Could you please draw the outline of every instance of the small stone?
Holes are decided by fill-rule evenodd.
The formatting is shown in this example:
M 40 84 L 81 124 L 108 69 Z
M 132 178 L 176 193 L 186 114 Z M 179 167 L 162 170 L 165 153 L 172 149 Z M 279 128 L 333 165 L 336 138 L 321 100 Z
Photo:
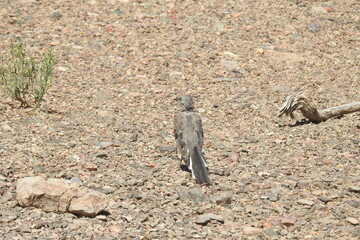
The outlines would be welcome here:
M 281 220 L 281 224 L 282 224 L 288 227 L 291 226 L 293 226 L 295 224 L 296 220 L 294 217 L 288 216 L 287 217 L 283 217 Z
M 127 62 L 119 62 L 117 65 L 117 67 L 126 67 L 127 66 Z
M 81 179 L 75 177 L 71 177 L 70 181 L 77 183 L 81 185 L 83 185 L 83 183 Z
M 258 175 L 261 177 L 267 177 L 271 176 L 271 173 L 267 172 L 258 172 Z
M 221 191 L 231 191 L 233 190 L 233 186 L 229 184 L 223 183 L 219 183 L 218 187 L 219 187 Z
M 347 203 L 351 206 L 356 208 L 360 206 L 360 204 L 358 202 L 351 200 L 347 201 Z
M 94 171 L 97 170 L 97 166 L 95 164 L 88 162 L 86 162 L 83 166 L 84 168 L 90 171 Z
M 21 223 L 20 225 L 19 223 L 19 227 L 18 225 L 20 231 L 24 233 L 30 233 L 31 231 L 30 225 L 27 223 Z
M 5 131 L 12 131 L 13 129 L 8 125 L 6 124 L 2 126 L 2 129 Z
M 179 191 L 178 194 L 180 199 L 183 200 L 190 200 L 196 202 L 203 202 L 207 200 L 207 198 L 205 194 L 199 189 L 194 189 L 192 190 L 187 190 Z
M 32 227 L 35 229 L 39 229 L 48 225 L 48 223 L 44 221 L 40 220 L 35 220 L 33 223 Z
M 277 91 L 283 93 L 290 93 L 292 91 L 291 87 L 290 87 L 286 85 L 275 85 L 273 88 L 274 91 Z
M 120 152 L 119 151 L 118 155 L 123 155 L 124 156 L 131 157 L 132 156 L 132 152 L 129 150 L 124 150 Z
M 205 225 L 209 223 L 212 219 L 222 223 L 224 223 L 224 220 L 222 216 L 220 215 L 218 215 L 210 213 L 208 214 L 206 214 L 198 215 L 195 222 L 198 224 Z
M 6 219 L 5 223 L 7 221 L 11 221 L 17 219 L 20 215 L 19 211 L 13 210 L 0 210 L 0 215 L 2 216 Z
M 313 201 L 305 199 L 301 199 L 297 201 L 298 203 L 304 205 L 313 206 L 315 203 Z
M 349 217 L 345 219 L 346 221 L 353 225 L 359 225 L 359 223 L 360 223 L 358 219 L 351 217 Z
M 133 133 L 133 135 L 132 133 L 129 139 L 130 142 L 136 142 L 138 138 L 138 134 L 137 133 Z
M 356 186 L 350 186 L 349 189 L 350 192 L 360 193 L 360 187 Z
M 36 165 L 34 168 L 35 173 L 45 173 L 46 172 L 46 168 L 41 165 Z
M 96 218 L 97 219 L 101 221 L 106 222 L 108 221 L 107 217 L 104 215 L 97 215 Z
M 238 67 L 239 67 L 237 62 L 233 61 L 221 60 L 220 63 L 221 66 L 231 71 L 238 69 Z
M 269 236 L 271 237 L 275 237 L 273 238 L 278 237 L 279 237 L 279 235 L 271 229 L 265 229 L 264 232 L 265 233 Z
M 56 69 L 59 71 L 64 72 L 69 71 L 69 68 L 64 66 L 58 66 Z
M 99 143 L 99 147 L 102 149 L 104 149 L 114 145 L 114 143 L 109 141 L 103 141 Z
M 232 152 L 230 153 L 228 159 L 229 157 L 229 161 L 233 162 L 237 162 L 239 159 L 239 154 L 234 152 Z
M 317 196 L 318 200 L 323 201 L 321 202 L 327 203 L 333 200 L 331 199 L 333 198 L 326 196 L 318 196 L 318 198 Z
M 159 145 L 159 147 L 160 151 L 167 152 L 173 152 L 177 149 L 175 147 L 171 146 L 163 145 Z
M 103 187 L 101 192 L 105 193 L 106 194 L 110 194 L 114 192 L 115 192 L 115 188 L 114 188 L 110 186 L 105 186 Z
M 117 236 L 121 233 L 123 232 L 123 227 L 122 227 L 118 225 L 111 225 L 109 228 L 110 233 L 115 236 Z
M 264 55 L 264 49 L 260 48 L 256 49 L 256 54 L 262 55 L 263 53 Z
M 232 229 L 239 229 L 244 225 L 238 222 L 235 222 L 227 221 L 226 224 L 228 226 Z
M 240 56 L 231 52 L 227 51 L 226 50 L 223 54 L 234 59 L 239 59 L 240 57 Z
M 232 200 L 231 197 L 231 193 L 227 192 L 228 193 L 223 193 L 215 197 L 214 196 L 214 201 L 215 201 L 217 205 L 227 205 L 231 204 Z
M 64 15 L 58 12 L 54 12 L 51 17 L 53 20 L 60 20 L 63 16 Z
M 316 6 L 318 7 L 313 7 L 312 10 L 313 12 L 318 13 L 328 13 L 328 12 L 325 8 L 321 6 Z
M 262 232 L 263 231 L 259 228 L 248 226 L 244 226 L 243 229 L 245 235 L 254 235 L 258 234 Z
M 226 77 L 222 77 L 217 79 L 221 82 L 231 82 L 231 79 Z
M 6 181 L 6 179 L 7 179 L 4 175 L 0 174 L 0 181 Z
M 210 214 L 207 215 L 211 217 L 210 218 L 219 222 L 224 223 L 224 220 L 222 216 L 220 215 L 218 215 L 210 213 Z
M 29 215 L 31 218 L 41 218 L 43 215 L 43 211 L 40 209 L 35 208 L 33 209 L 32 209 Z
M 271 189 L 269 192 L 268 197 L 270 201 L 274 202 L 278 201 L 278 199 L 280 191 L 277 189 Z
M 102 211 L 108 206 L 108 201 L 106 195 L 103 194 L 99 192 L 93 191 L 83 191 L 86 193 L 79 197 L 71 200 L 70 206 L 68 207 L 68 211 L 71 213 L 80 215 L 85 216 L 93 217 L 95 216 Z
M 109 156 L 105 153 L 98 153 L 100 154 L 96 154 L 95 157 L 100 158 L 106 158 Z
M 208 224 L 210 222 L 211 218 L 209 215 L 205 214 L 203 215 L 199 215 L 196 217 L 196 221 L 195 221 L 197 224 L 204 225 Z
M 309 31 L 315 33 L 315 32 L 319 32 L 320 30 L 320 26 L 317 24 L 311 23 L 310 25 L 309 23 L 307 27 Z

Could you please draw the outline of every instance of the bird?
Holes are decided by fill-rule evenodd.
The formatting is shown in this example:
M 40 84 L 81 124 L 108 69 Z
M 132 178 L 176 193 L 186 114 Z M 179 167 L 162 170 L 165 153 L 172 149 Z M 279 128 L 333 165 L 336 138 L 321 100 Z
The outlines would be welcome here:
M 197 183 L 202 184 L 209 184 L 210 180 L 208 174 L 207 164 L 205 159 L 202 153 L 204 133 L 203 134 L 202 122 L 200 116 L 194 112 L 194 105 L 192 97 L 189 95 L 183 95 L 176 99 L 179 103 L 181 112 L 175 117 L 174 126 L 174 134 L 177 144 L 177 152 L 179 156 L 180 160 L 180 167 L 183 160 L 186 165 L 191 172 L 192 178 L 196 180 Z

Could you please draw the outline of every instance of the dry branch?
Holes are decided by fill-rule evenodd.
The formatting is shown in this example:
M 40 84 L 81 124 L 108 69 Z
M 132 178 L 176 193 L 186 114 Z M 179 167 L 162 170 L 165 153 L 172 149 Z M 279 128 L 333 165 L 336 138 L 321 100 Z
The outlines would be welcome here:
M 287 116 L 294 118 L 294 111 L 300 110 L 303 116 L 308 119 L 312 122 L 318 122 L 325 121 L 328 119 L 333 117 L 355 112 L 360 110 L 360 102 L 354 102 L 334 107 L 328 108 L 322 110 L 318 110 L 310 101 L 308 98 L 303 95 L 299 95 L 297 96 L 293 95 L 289 95 L 286 100 L 283 106 L 281 107 L 279 117 L 285 114 Z

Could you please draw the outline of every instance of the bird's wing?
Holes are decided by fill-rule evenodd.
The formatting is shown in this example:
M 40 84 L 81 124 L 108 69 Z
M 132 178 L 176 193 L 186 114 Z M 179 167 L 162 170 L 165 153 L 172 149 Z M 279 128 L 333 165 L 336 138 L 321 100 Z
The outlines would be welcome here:
M 202 149 L 203 145 L 203 139 L 204 135 L 202 125 L 202 121 L 199 115 L 195 113 L 192 116 L 192 121 L 194 128 L 195 131 L 197 135 L 198 141 L 198 146 L 200 147 L 200 151 Z
M 177 144 L 177 148 L 178 152 L 181 156 L 181 158 L 185 158 L 187 154 L 186 143 L 184 138 L 184 134 L 183 132 L 185 124 L 184 122 L 185 118 L 184 118 L 183 114 L 180 113 L 178 116 L 176 116 L 174 124 L 174 133 Z

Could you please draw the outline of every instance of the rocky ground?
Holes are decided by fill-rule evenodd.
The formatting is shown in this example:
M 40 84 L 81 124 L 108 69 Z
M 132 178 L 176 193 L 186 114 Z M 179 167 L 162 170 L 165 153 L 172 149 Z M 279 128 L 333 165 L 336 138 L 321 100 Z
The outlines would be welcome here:
M 306 92 L 321 109 L 359 100 L 360 86 L 360 6 L 357 0 L 312 1 L 280 0 L 245 1 L 241 0 L 202 1 L 108 0 L 70 1 L 6 0 L 0 2 L 0 50 L 2 54 L 8 51 L 10 40 L 19 37 L 24 40 L 28 51 L 35 54 L 43 53 L 51 47 L 56 58 L 55 81 L 40 109 L 19 107 L 18 103 L 1 95 L 0 113 L 0 239 L 301 239 L 360 239 L 360 113 L 355 113 L 316 124 L 277 117 L 278 110 L 288 94 Z M 16 183 L 20 178 L 37 175 L 75 180 L 87 187 L 106 193 L 110 200 L 108 213 L 91 218 L 20 207 L 16 200 Z M 173 135 L 173 119 L 177 112 L 175 97 L 185 93 L 193 95 L 197 109 L 202 116 L 205 134 L 204 154 L 209 162 L 211 186 L 199 186 L 179 167 Z

